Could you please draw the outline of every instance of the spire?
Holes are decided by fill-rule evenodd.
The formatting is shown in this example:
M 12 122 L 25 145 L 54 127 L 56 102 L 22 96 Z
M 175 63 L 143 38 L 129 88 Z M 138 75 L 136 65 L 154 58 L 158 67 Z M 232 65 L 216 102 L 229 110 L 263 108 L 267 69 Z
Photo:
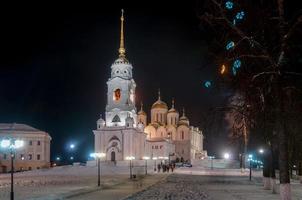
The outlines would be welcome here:
M 120 38 L 120 46 L 118 52 L 119 52 L 119 56 L 120 58 L 124 58 L 125 57 L 125 53 L 126 51 L 124 47 L 124 11 L 125 10 L 121 9 L 121 19 L 120 17 L 121 23 Z
M 183 106 L 183 115 L 181 116 L 185 117 L 185 110 Z
M 174 109 L 174 105 L 175 101 L 174 103 L 174 98 L 172 98 L 172 109 Z
M 160 102 L 161 98 L 160 87 L 158 90 L 158 99 Z
M 139 111 L 143 111 L 143 103 L 141 101 L 141 110 Z

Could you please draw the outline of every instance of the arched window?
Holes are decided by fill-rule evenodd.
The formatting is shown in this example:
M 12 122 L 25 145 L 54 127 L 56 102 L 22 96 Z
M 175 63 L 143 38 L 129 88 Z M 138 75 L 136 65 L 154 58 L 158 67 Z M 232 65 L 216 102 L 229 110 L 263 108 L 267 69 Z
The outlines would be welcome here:
M 184 131 L 182 131 L 181 134 L 181 139 L 184 140 Z
M 120 89 L 116 89 L 115 91 L 114 89 L 113 98 L 114 101 L 119 101 L 121 97 L 121 90 Z

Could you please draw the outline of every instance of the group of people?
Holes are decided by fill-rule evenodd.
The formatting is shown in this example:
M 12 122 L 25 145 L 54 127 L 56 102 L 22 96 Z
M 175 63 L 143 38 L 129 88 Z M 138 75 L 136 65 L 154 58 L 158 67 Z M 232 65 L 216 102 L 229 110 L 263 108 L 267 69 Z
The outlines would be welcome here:
M 162 172 L 167 172 L 169 173 L 171 169 L 171 172 L 173 172 L 175 168 L 175 163 L 171 163 L 165 164 L 161 163 L 157 165 L 157 171 L 158 173 L 161 172 L 162 169 Z

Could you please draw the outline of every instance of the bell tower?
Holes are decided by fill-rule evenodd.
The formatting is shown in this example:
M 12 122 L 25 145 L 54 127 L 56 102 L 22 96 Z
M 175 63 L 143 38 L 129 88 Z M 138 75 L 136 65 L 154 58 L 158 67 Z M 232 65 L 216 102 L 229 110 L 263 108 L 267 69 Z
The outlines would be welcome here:
M 134 126 L 136 126 L 137 122 L 135 102 L 135 92 L 136 84 L 132 76 L 132 66 L 130 62 L 126 58 L 126 50 L 124 44 L 124 12 L 125 11 L 121 10 L 120 42 L 120 46 L 118 50 L 119 56 L 114 62 L 111 66 L 111 76 L 107 82 L 107 87 L 108 89 L 107 94 L 106 117 L 106 126 L 126 126 L 126 118 L 129 117 L 133 118 L 134 122 Z

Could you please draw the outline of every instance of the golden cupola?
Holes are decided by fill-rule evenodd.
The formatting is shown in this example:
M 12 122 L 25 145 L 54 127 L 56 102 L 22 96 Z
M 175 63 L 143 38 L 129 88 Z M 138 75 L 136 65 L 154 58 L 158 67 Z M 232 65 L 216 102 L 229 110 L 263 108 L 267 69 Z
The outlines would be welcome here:
M 185 115 L 185 111 L 183 107 L 183 113 L 181 117 L 179 119 L 178 125 L 184 125 L 189 126 L 189 120 Z
M 168 107 L 166 103 L 161 100 L 160 90 L 159 89 L 158 96 L 158 100 L 153 104 L 151 109 L 156 109 L 157 108 L 164 109 L 168 110 Z

